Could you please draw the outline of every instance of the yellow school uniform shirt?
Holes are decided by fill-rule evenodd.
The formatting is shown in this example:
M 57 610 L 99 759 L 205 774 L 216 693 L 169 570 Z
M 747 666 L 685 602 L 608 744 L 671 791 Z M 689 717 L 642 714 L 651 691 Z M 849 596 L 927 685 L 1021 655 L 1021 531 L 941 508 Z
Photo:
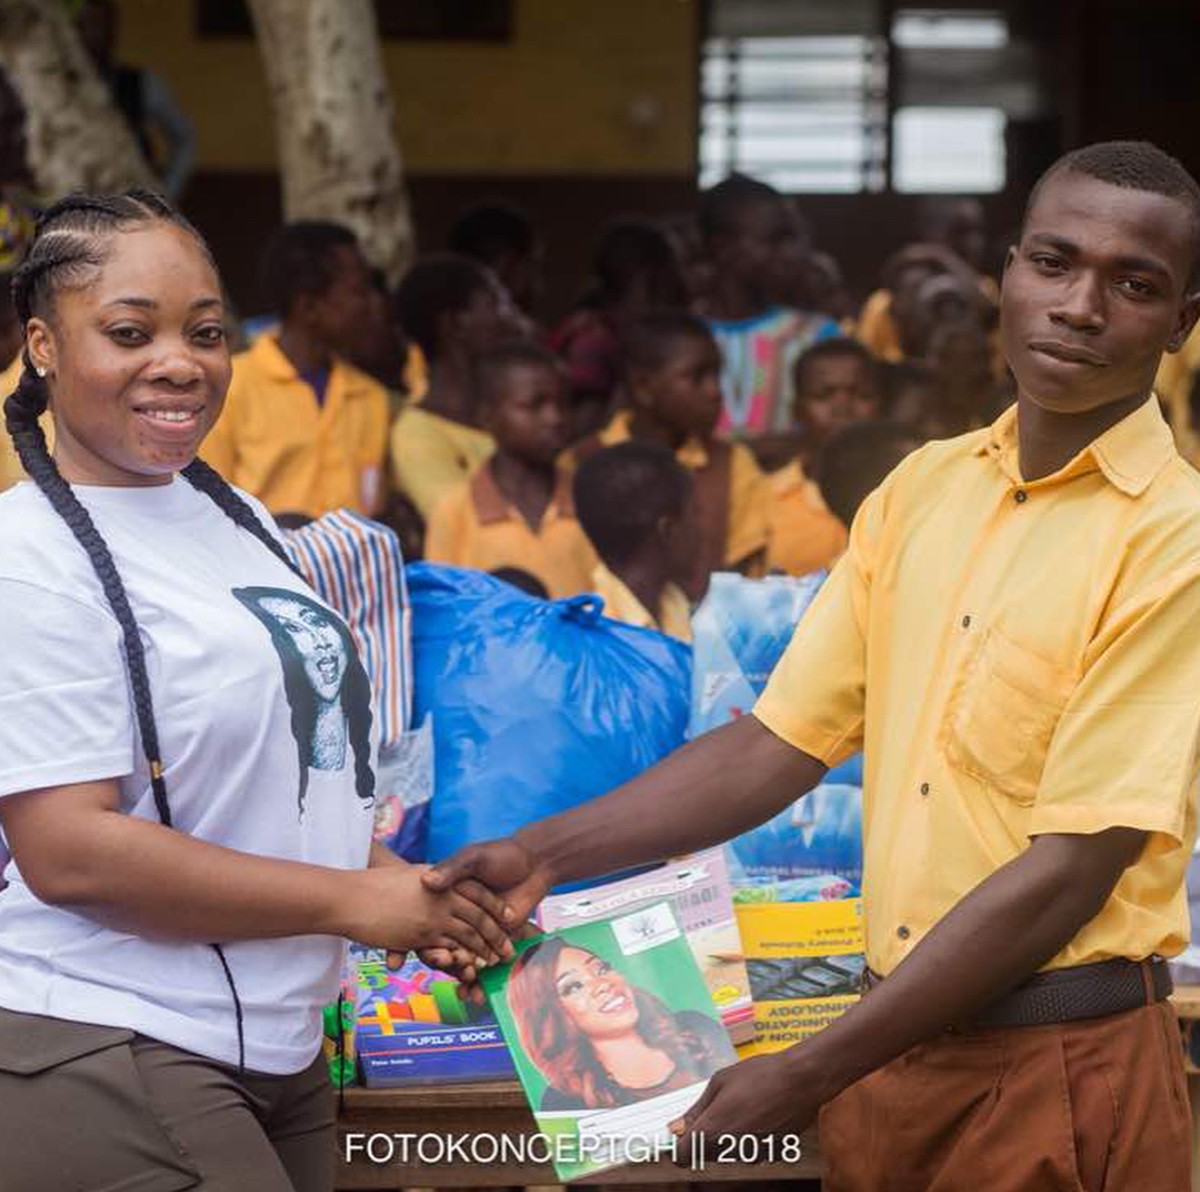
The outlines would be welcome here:
M 684 591 L 673 583 L 667 585 L 661 594 L 657 616 L 652 614 L 625 583 L 601 562 L 595 569 L 592 576 L 592 590 L 604 600 L 606 617 L 642 628 L 650 628 L 685 642 L 692 641 L 690 607 Z
M 1178 353 L 1163 354 L 1155 380 L 1154 391 L 1166 404 L 1179 451 L 1192 465 L 1200 467 L 1200 437 L 1191 425 L 1190 398 L 1192 388 L 1200 368 L 1200 323 L 1193 330 Z
M 536 532 L 498 489 L 490 467 L 485 466 L 438 503 L 428 521 L 424 556 L 430 561 L 489 571 L 507 567 L 523 569 L 541 581 L 553 599 L 588 592 L 598 559 L 574 513 L 569 472 L 560 469 L 556 489 Z
M 10 435 L 0 425 L 0 493 L 26 477 Z M 15 359 L 0 372 L 0 406 L 16 388 L 20 380 L 23 364 L 20 352 Z M 54 423 L 48 410 L 40 417 L 39 422 L 46 436 L 48 450 L 52 451 L 54 444 Z
M 1200 725 L 1200 477 L 1179 457 L 1156 402 L 1149 400 L 1052 475 L 1026 484 L 1019 473 L 1015 406 L 984 430 L 926 446 L 906 459 L 866 501 L 851 530 L 849 549 L 806 614 L 754 712 L 779 737 L 830 765 L 864 750 L 864 889 L 868 963 L 886 975 L 962 897 L 1044 833 L 1094 833 L 1119 825 L 1151 833 L 1144 855 L 1124 872 L 1107 903 L 1047 967 L 1179 952 L 1189 937 L 1184 879 L 1195 833 L 1194 793 Z
M 311 386 L 301 378 L 272 335 L 264 334 L 248 350 L 233 357 L 233 376 L 222 415 L 202 445 L 201 456 L 230 482 L 257 496 L 273 513 L 296 512 L 315 517 L 343 506 L 368 515 L 379 511 L 383 496 L 383 468 L 386 456 L 389 415 L 387 389 L 364 373 L 336 357 L 330 371 L 324 401 L 319 405 Z
M 743 443 L 731 443 L 729 507 L 724 559 L 725 565 L 732 566 L 741 563 L 767 545 L 767 524 L 769 500 L 766 479 L 752 453 Z M 704 442 L 693 436 L 676 450 L 676 459 L 691 471 L 699 471 L 709 464 L 709 451 Z M 606 447 L 625 442 L 631 438 L 631 411 L 621 410 L 599 434 L 600 443 Z
M 769 477 L 770 503 L 768 526 L 767 568 L 798 576 L 831 566 L 846 548 L 847 532 L 841 521 L 828 509 L 817 485 L 806 477 L 798 462 L 794 462 Z
M 495 448 L 494 440 L 487 432 L 429 412 L 417 405 L 409 404 L 396 419 L 390 434 L 390 456 L 392 479 L 397 489 L 406 494 L 427 521 L 440 500 L 459 487 L 490 457 Z

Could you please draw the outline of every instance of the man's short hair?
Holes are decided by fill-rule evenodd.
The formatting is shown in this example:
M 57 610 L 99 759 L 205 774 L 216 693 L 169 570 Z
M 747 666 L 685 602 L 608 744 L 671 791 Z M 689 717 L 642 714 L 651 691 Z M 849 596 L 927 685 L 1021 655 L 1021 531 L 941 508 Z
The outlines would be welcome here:
M 465 310 L 476 294 L 489 287 L 489 279 L 482 266 L 476 261 L 461 255 L 442 253 L 429 255 L 418 260 L 409 270 L 400 283 L 396 296 L 396 313 L 406 334 L 418 345 L 428 361 L 436 359 L 439 353 L 438 335 L 440 320 L 446 314 Z
M 344 225 L 327 221 L 303 220 L 282 225 L 268 240 L 260 262 L 260 288 L 266 309 L 281 318 L 286 317 L 297 298 L 303 294 L 318 295 L 328 290 L 335 277 L 334 256 L 337 249 L 344 247 L 357 248 L 358 241 L 354 233 Z
M 1042 189 L 1051 178 L 1066 172 L 1079 174 L 1119 187 L 1161 195 L 1178 201 L 1188 209 L 1192 238 L 1192 251 L 1188 282 L 1189 293 L 1200 286 L 1200 186 L 1186 168 L 1175 158 L 1148 141 L 1107 141 L 1086 146 L 1067 153 L 1048 168 L 1034 186 L 1027 201 L 1022 221 L 1023 228 Z
M 735 229 L 739 213 L 755 203 L 783 201 L 780 193 L 768 184 L 743 174 L 735 172 L 721 182 L 713 186 L 702 195 L 699 216 L 701 235 L 705 242 Z
M 481 406 L 489 405 L 504 395 L 506 378 L 513 368 L 524 366 L 548 368 L 562 377 L 565 389 L 565 368 L 560 358 L 548 349 L 532 341 L 513 339 L 499 344 L 479 354 L 472 362 L 472 379 L 474 395 Z
M 678 520 L 683 516 L 692 491 L 692 476 L 667 447 L 654 443 L 630 441 L 600 450 L 584 459 L 574 477 L 573 495 L 577 519 L 606 564 L 617 569 L 630 560 L 652 535 L 663 518 Z
M 816 479 L 823 498 L 830 509 L 846 526 L 850 525 L 862 502 L 918 443 L 916 432 L 910 427 L 888 421 L 851 425 L 837 433 L 823 446 L 818 463 Z
M 793 367 L 794 390 L 799 398 L 806 392 L 804 382 L 806 372 L 812 364 L 825 359 L 841 357 L 850 357 L 862 362 L 873 388 L 877 390 L 879 383 L 878 372 L 875 359 L 867 347 L 859 341 L 849 336 L 835 336 L 812 343 L 797 359 Z
M 451 228 L 448 239 L 448 248 L 452 252 L 467 256 L 492 266 L 507 256 L 527 257 L 534 251 L 535 235 L 532 224 L 527 215 L 515 207 L 499 202 L 489 202 L 472 207 L 461 214 Z
M 648 312 L 629 322 L 623 329 L 621 337 L 622 360 L 626 374 L 635 369 L 657 370 L 666 363 L 674 346 L 681 340 L 690 338 L 712 342 L 714 337 L 707 323 L 699 316 L 686 311 L 673 309 Z

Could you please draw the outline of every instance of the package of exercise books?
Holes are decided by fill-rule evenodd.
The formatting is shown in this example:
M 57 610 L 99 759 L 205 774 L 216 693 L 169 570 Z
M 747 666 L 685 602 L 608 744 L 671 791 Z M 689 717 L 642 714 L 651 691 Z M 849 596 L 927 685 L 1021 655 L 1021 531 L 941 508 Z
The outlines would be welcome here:
M 352 947 L 349 962 L 357 989 L 354 1044 L 365 1085 L 369 1087 L 390 1087 L 413 1084 L 444 1083 L 511 1078 L 515 1072 L 504 1040 L 492 1012 L 460 997 L 457 980 L 427 966 L 411 953 L 399 969 L 388 969 L 385 951 Z
M 713 848 L 657 866 L 632 876 L 544 899 L 538 911 L 538 923 L 546 931 L 626 915 L 638 908 L 666 899 L 673 905 L 721 1020 L 735 1045 L 749 1041 L 754 1036 L 754 1017 L 749 983 L 734 911 L 726 860 L 722 848 Z
M 661 900 L 615 918 L 567 928 L 519 943 L 513 961 L 484 970 L 482 981 L 514 1059 L 518 1075 L 559 1178 L 565 1181 L 630 1163 L 653 1161 L 674 1154 L 674 1139 L 667 1128 L 698 1100 L 714 1072 L 735 1061 L 735 1054 L 671 903 Z
M 840 879 L 829 877 L 830 897 L 799 901 L 781 901 L 776 897 L 787 890 L 763 886 L 735 893 L 735 907 L 753 995 L 756 1041 L 739 1048 L 740 1057 L 782 1050 L 822 1030 L 858 1000 L 865 961 L 861 898 L 847 896 L 836 886 Z

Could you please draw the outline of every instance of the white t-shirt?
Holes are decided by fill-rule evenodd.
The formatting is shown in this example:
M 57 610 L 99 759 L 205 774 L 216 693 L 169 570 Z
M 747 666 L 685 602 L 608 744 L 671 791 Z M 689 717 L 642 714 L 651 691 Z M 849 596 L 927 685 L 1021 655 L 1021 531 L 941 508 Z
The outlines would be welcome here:
M 175 828 L 236 850 L 348 869 L 367 864 L 373 808 L 356 783 L 355 746 L 366 747 L 373 769 L 376 734 L 367 680 L 343 622 L 259 541 L 179 476 L 166 486 L 143 488 L 75 487 L 117 563 L 144 645 L 171 814 Z M 119 777 L 122 811 L 158 822 L 133 706 L 120 629 L 85 552 L 39 490 L 27 481 L 0 496 L 0 616 L 4 659 L 0 669 L 0 796 L 65 783 Z M 234 1002 L 217 955 L 208 944 L 164 941 L 113 931 L 87 917 L 37 901 L 10 860 L 0 901 L 0 1007 L 133 1030 L 220 1062 L 238 1062 Z M 311 1063 L 320 1047 L 322 1006 L 335 997 L 344 944 L 331 936 L 230 942 L 223 947 L 243 1006 L 246 1068 L 274 1074 L 295 1073 Z M 266 526 L 273 526 L 261 504 L 251 501 Z M 307 782 L 301 802 L 302 759 Z

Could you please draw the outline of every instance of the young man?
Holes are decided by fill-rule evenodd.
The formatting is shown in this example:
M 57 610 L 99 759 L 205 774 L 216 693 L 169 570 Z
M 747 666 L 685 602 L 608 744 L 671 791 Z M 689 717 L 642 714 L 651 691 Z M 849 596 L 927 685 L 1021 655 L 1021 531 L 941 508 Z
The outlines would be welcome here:
M 574 513 L 569 472 L 556 463 L 567 443 L 568 401 L 565 369 L 549 350 L 521 340 L 499 346 L 477 359 L 473 387 L 479 403 L 481 419 L 495 441 L 495 452 L 470 479 L 451 491 L 434 509 L 428 523 L 425 550 L 427 560 L 487 571 L 514 568 L 530 573 L 557 599 L 588 591 L 597 558 Z
M 1002 320 L 1007 359 L 1019 385 L 1019 403 L 989 428 L 916 451 L 867 500 L 854 523 L 848 552 L 806 615 L 754 714 L 700 739 L 609 796 L 453 858 L 430 880 L 435 887 L 469 872 L 485 879 L 521 916 L 550 885 L 713 844 L 762 821 L 852 752 L 864 749 L 864 893 L 870 992 L 839 1020 L 802 1045 L 722 1071 L 686 1118 L 686 1133 L 787 1133 L 803 1128 L 820 1110 L 827 1192 L 1139 1188 L 1184 1192 L 1189 1186 L 1190 1115 L 1164 957 L 1188 939 L 1184 877 L 1194 835 L 1200 707 L 1200 479 L 1179 457 L 1150 389 L 1161 352 L 1179 350 L 1200 312 L 1200 188 L 1178 163 L 1144 142 L 1095 145 L 1059 160 L 1036 187 L 1005 269 Z
M 838 324 L 827 316 L 794 310 L 780 304 L 783 295 L 792 289 L 804 247 L 795 213 L 771 186 L 737 173 L 706 192 L 701 207 L 701 228 L 707 255 L 713 264 L 713 282 L 704 310 L 722 355 L 721 386 L 724 408 L 718 429 L 723 433 L 751 437 L 785 430 L 791 414 L 791 365 L 799 354 L 815 340 L 839 334 Z
M 382 385 L 346 361 L 370 350 L 377 336 L 380 313 L 374 299 L 370 271 L 352 232 L 339 224 L 301 220 L 282 227 L 267 245 L 262 264 L 262 285 L 270 310 L 280 318 L 278 333 L 262 333 L 250 349 L 233 358 L 233 376 L 222 415 L 204 443 L 201 456 L 230 482 L 257 496 L 273 512 L 316 517 L 343 506 L 371 516 L 382 509 L 389 412 L 388 394 Z
M 579 521 L 602 560 L 592 575 L 592 589 L 604 599 L 606 616 L 632 625 L 654 629 L 684 641 L 691 641 L 690 606 L 683 587 L 690 575 L 695 554 L 696 530 L 692 475 L 665 446 L 643 442 L 626 442 L 600 451 L 584 460 L 574 478 L 573 495 Z

